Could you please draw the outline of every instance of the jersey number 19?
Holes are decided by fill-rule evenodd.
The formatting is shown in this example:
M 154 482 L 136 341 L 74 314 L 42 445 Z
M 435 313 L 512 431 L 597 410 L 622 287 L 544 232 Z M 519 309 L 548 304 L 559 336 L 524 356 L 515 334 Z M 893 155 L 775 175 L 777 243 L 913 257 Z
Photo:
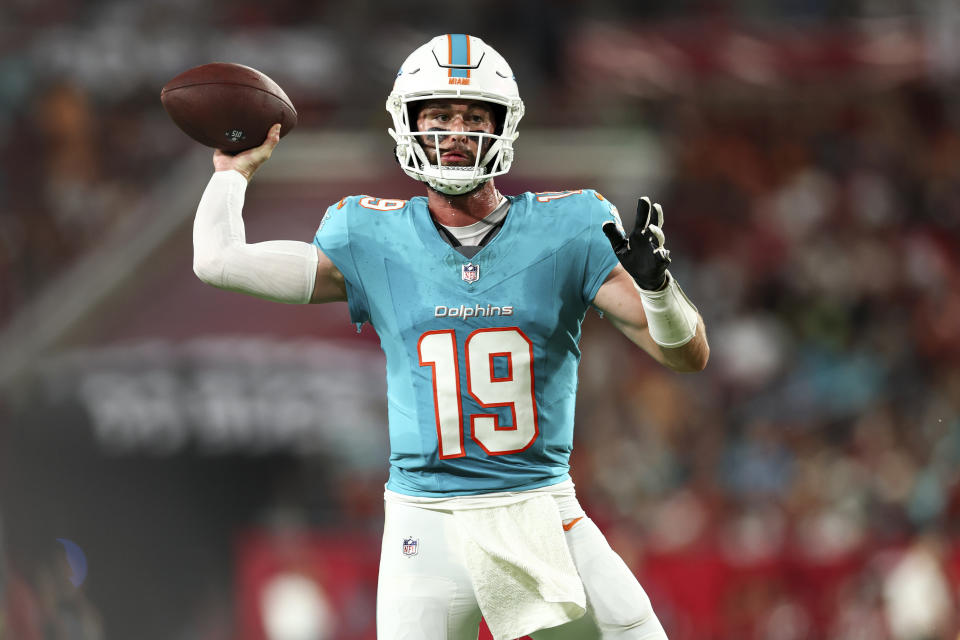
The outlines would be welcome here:
M 482 413 L 469 415 L 470 437 L 489 455 L 501 455 L 523 451 L 533 444 L 539 433 L 534 386 L 532 341 L 517 327 L 477 329 L 469 335 L 464 344 L 466 368 L 467 392 L 483 408 L 509 407 L 513 424 L 501 425 L 497 413 Z M 462 400 L 457 342 L 454 329 L 425 332 L 418 341 L 419 365 L 432 367 L 434 403 L 440 459 L 465 457 Z M 498 377 L 494 369 L 498 358 L 506 368 L 506 375 Z

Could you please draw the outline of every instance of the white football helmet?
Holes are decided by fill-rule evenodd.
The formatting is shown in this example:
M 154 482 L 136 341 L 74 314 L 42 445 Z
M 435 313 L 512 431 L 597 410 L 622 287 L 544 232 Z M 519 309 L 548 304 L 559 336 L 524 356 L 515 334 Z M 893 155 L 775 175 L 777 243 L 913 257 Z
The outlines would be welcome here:
M 405 173 L 440 192 L 453 195 L 469 192 L 490 178 L 508 172 L 513 160 L 513 142 L 518 137 L 517 126 L 525 111 L 512 71 L 504 58 L 479 38 L 463 34 L 449 34 L 436 37 L 416 50 L 403 62 L 385 106 L 392 117 L 394 127 L 387 130 L 396 142 L 396 156 Z M 430 134 L 416 132 L 416 109 L 411 107 L 411 103 L 432 99 L 459 99 L 489 102 L 496 115 L 496 134 L 467 132 L 462 135 L 479 138 L 479 149 L 487 149 L 481 156 L 479 152 L 473 166 L 444 166 L 438 156 L 435 163 L 431 163 L 421 145 L 421 139 Z M 433 133 L 438 148 L 442 132 Z

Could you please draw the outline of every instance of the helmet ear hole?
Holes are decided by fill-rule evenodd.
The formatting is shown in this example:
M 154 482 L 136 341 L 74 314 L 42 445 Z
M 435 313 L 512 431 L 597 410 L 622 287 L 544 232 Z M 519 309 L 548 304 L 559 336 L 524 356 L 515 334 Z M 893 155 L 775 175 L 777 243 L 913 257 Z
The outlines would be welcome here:
M 419 131 L 418 120 L 419 112 L 425 101 L 413 101 L 406 104 L 408 121 L 409 123 L 410 131 Z
M 495 123 L 495 133 L 502 136 L 506 120 L 507 112 L 507 106 L 495 103 L 488 103 L 493 111 Z
M 424 101 L 413 101 L 406 104 L 406 111 L 410 132 L 415 132 L 419 131 L 418 120 L 418 116 Z M 423 141 L 420 136 L 413 136 L 412 141 L 418 149 L 422 149 Z

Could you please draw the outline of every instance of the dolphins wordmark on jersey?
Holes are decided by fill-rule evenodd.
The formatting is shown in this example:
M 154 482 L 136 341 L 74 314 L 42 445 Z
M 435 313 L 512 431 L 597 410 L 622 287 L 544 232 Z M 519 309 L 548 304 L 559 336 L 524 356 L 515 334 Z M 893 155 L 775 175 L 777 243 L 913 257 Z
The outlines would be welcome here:
M 378 333 L 387 361 L 389 431 L 391 448 L 389 489 L 413 496 L 448 496 L 537 488 L 567 479 L 571 452 L 581 323 L 599 287 L 618 262 L 600 226 L 609 219 L 621 223 L 615 207 L 594 190 L 583 190 L 511 195 L 509 212 L 500 232 L 472 258 L 467 259 L 444 240 L 432 222 L 425 197 L 400 200 L 351 195 L 328 209 L 313 241 L 345 276 L 351 320 L 359 326 L 368 321 Z

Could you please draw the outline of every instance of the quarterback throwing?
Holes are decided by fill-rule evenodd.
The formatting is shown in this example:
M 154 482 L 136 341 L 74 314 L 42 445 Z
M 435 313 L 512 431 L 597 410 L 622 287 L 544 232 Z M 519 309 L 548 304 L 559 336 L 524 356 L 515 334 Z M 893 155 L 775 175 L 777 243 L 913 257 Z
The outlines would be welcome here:
M 509 64 L 491 47 L 475 36 L 452 34 L 436 37 L 413 52 L 401 66 L 386 103 L 397 160 L 405 174 L 425 184 L 426 195 L 405 200 L 350 195 L 327 209 L 312 243 L 280 240 L 247 244 L 241 214 L 245 187 L 279 142 L 279 125 L 273 127 L 263 145 L 234 156 L 215 152 L 215 171 L 201 199 L 194 227 L 195 273 L 213 286 L 287 303 L 347 301 L 352 322 L 373 325 L 387 360 L 390 454 L 377 606 L 379 639 L 475 640 L 482 615 L 496 639 L 666 638 L 643 588 L 578 503 L 569 474 L 582 320 L 591 306 L 599 310 L 634 343 L 667 368 L 687 373 L 702 370 L 710 354 L 701 317 L 669 272 L 661 207 L 641 197 L 634 231 L 626 235 L 615 207 L 594 189 L 502 195 L 493 180 L 510 170 L 523 104 Z

